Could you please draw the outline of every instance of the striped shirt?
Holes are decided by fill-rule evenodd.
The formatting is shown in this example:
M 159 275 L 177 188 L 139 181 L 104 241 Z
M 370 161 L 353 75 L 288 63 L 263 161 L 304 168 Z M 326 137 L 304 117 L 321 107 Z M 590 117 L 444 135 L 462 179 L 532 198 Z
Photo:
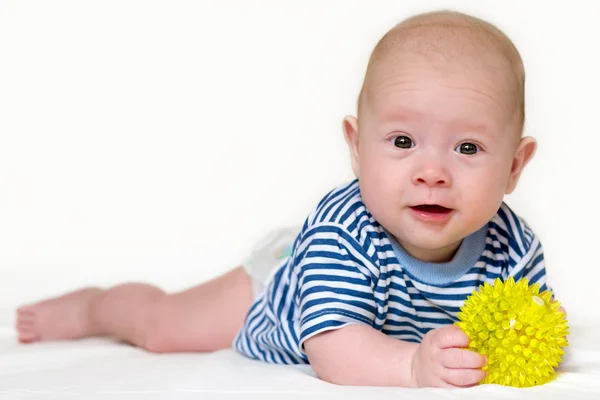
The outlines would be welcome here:
M 308 217 L 295 241 L 291 254 L 278 268 L 262 294 L 257 297 L 247 315 L 244 325 L 234 340 L 234 348 L 248 357 L 272 363 L 293 364 L 309 363 L 302 343 L 320 333 L 341 328 L 350 324 L 365 324 L 397 339 L 418 343 L 428 331 L 457 321 L 457 315 L 466 298 L 480 285 L 498 278 L 505 280 L 511 276 L 516 280 L 525 277 L 532 283 L 540 283 L 540 291 L 547 290 L 543 251 L 540 242 L 525 222 L 503 203 L 497 213 L 487 225 L 463 240 L 453 260 L 444 264 L 428 264 L 413 258 L 405 252 L 367 210 L 361 198 L 358 181 L 354 180 L 328 193 Z

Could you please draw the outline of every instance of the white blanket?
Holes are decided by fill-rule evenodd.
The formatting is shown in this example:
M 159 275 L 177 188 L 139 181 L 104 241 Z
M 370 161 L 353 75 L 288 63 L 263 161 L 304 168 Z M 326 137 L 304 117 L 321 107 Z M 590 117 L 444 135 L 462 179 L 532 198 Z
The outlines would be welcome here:
M 521 389 L 491 385 L 485 385 L 468 389 L 415 389 L 368 387 L 341 387 L 318 380 L 310 367 L 271 365 L 249 360 L 229 349 L 211 354 L 171 354 L 157 355 L 108 339 L 90 339 L 68 342 L 57 342 L 22 345 L 17 343 L 15 333 L 5 317 L 0 326 L 0 400 L 42 398 L 63 399 L 185 399 L 302 399 L 315 398 L 342 399 L 395 399 L 512 399 L 600 399 L 600 358 L 599 325 L 572 327 L 569 347 L 556 379 L 548 384 L 532 388 Z

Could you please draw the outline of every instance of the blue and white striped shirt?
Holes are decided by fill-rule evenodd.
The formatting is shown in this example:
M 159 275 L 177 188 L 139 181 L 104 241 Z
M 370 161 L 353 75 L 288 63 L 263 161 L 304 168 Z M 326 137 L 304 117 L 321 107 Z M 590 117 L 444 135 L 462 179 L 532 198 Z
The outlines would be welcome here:
M 525 222 L 503 203 L 497 213 L 487 225 L 463 240 L 453 260 L 443 264 L 428 264 L 415 259 L 404 251 L 367 210 L 361 198 L 358 181 L 354 180 L 328 193 L 308 217 L 295 241 L 291 255 L 276 272 L 263 293 L 256 299 L 247 316 L 243 327 L 234 340 L 234 348 L 248 357 L 272 363 L 292 364 L 309 363 L 302 344 L 310 337 L 329 330 L 338 329 L 350 324 L 365 324 L 395 338 L 411 342 L 419 342 L 428 331 L 457 321 L 457 314 L 465 299 L 480 285 L 498 278 L 505 280 L 512 275 L 516 280 L 525 277 L 532 283 L 539 283 L 542 291 L 547 290 L 543 251 L 540 242 Z

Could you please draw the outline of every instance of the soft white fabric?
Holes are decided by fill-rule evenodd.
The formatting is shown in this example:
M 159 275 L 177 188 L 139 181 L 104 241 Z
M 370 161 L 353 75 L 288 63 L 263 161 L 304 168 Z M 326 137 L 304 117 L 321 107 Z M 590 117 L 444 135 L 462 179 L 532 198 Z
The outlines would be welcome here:
M 310 398 L 378 400 L 383 399 L 403 400 L 460 399 L 600 399 L 600 358 L 599 325 L 573 327 L 569 339 L 571 343 L 556 380 L 542 386 L 524 389 L 485 385 L 469 389 L 415 389 L 336 386 L 319 380 L 309 366 L 271 365 L 247 359 L 230 349 L 210 354 L 151 354 L 140 349 L 106 339 L 89 339 L 71 342 L 57 342 L 22 345 L 17 343 L 11 320 L 12 312 L 5 310 L 0 315 L 0 396 L 2 400 L 38 398 L 67 399 L 145 399 L 306 399 Z

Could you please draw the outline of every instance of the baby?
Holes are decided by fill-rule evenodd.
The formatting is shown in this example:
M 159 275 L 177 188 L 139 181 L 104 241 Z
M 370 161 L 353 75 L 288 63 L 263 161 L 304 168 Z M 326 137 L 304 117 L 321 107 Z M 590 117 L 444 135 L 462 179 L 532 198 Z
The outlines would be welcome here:
M 486 358 L 466 349 L 470 339 L 453 324 L 466 297 L 480 285 L 498 278 L 526 278 L 548 291 L 542 246 L 530 227 L 503 202 L 504 195 L 512 192 L 536 149 L 535 139 L 522 136 L 524 120 L 524 69 L 520 55 L 511 41 L 493 25 L 468 15 L 445 11 L 417 15 L 398 24 L 381 39 L 371 55 L 358 103 L 357 117 L 346 117 L 342 125 L 356 179 L 327 193 L 297 231 L 283 230 L 258 247 L 251 261 L 213 280 L 180 293 L 168 294 L 153 285 L 130 283 L 107 289 L 87 288 L 17 309 L 17 329 L 22 343 L 109 335 L 153 352 L 213 351 L 230 347 L 253 359 L 280 364 L 309 363 L 321 379 L 338 384 L 419 387 L 466 387 L 478 384 L 485 376 Z

